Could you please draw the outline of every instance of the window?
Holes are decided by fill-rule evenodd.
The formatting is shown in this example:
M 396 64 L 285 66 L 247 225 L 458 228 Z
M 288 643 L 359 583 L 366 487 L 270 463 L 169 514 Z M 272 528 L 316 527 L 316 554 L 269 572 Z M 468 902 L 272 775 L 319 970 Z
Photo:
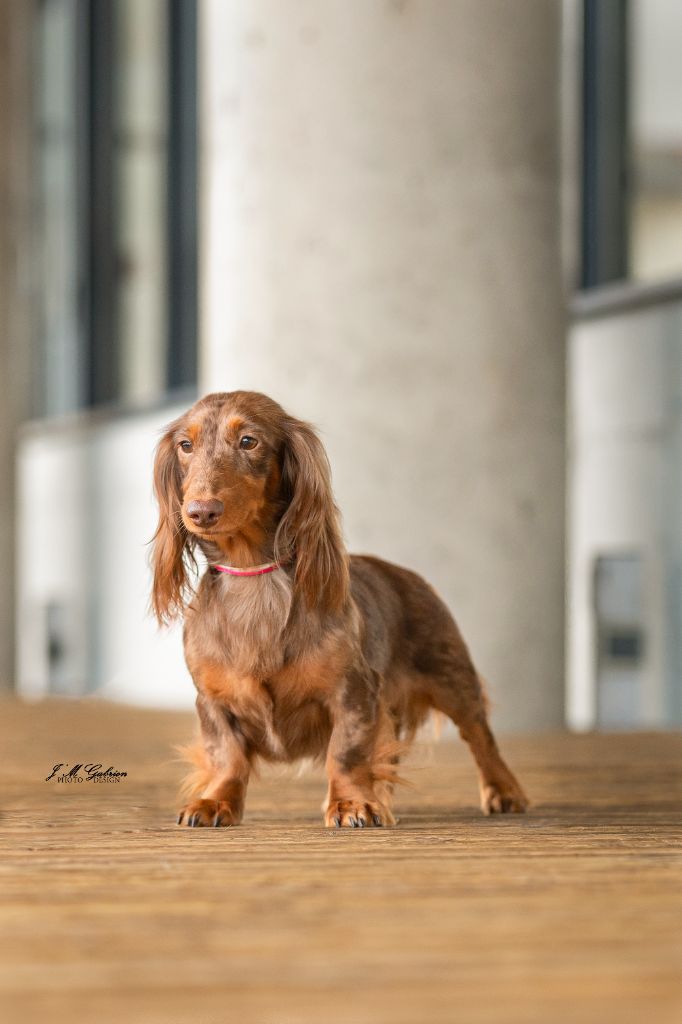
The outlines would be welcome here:
M 140 405 L 159 399 L 168 390 L 196 383 L 197 284 L 196 141 L 196 0 L 42 0 L 39 20 L 37 120 L 39 183 L 38 250 L 42 280 L 43 309 L 37 342 L 39 393 L 36 397 L 37 413 L 50 415 L 106 404 Z
M 682 7 L 677 0 L 585 0 L 583 51 L 583 159 L 582 286 L 586 288 L 619 280 L 649 281 L 682 276 L 682 62 L 679 58 L 679 42 L 682 37 Z
M 642 281 L 682 275 L 682 4 L 677 0 L 631 0 L 631 151 L 632 155 L 630 260 L 631 276 Z

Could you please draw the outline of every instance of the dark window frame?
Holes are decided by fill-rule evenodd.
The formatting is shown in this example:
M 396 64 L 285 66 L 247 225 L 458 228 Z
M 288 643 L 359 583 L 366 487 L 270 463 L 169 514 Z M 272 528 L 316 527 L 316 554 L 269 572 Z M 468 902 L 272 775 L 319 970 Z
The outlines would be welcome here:
M 115 296 L 116 269 L 115 262 L 116 219 L 117 213 L 113 153 L 114 120 L 115 44 L 114 5 L 106 0 L 80 0 L 86 40 L 84 80 L 87 84 L 86 104 L 86 121 L 83 127 L 86 188 L 83 192 L 81 213 L 85 243 L 85 279 L 84 298 L 86 310 L 83 320 L 86 326 L 85 343 L 87 369 L 85 405 L 94 406 L 115 402 L 120 394 L 120 353 Z
M 629 275 L 629 207 L 630 185 L 629 138 L 628 53 L 629 0 L 584 0 L 582 100 L 582 204 L 580 286 L 585 289 L 627 279 Z
M 198 24 L 196 0 L 169 0 L 169 106 L 170 110 L 167 208 L 168 240 L 168 266 L 167 271 L 168 305 L 167 389 L 172 390 L 196 384 L 198 357 L 198 118 Z

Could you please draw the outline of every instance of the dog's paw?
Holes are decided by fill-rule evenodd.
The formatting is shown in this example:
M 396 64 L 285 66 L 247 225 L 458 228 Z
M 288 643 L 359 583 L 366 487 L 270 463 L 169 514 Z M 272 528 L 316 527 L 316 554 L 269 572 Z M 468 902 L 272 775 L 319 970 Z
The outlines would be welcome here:
M 396 820 L 388 808 L 377 802 L 367 802 L 347 800 L 330 801 L 325 813 L 325 826 L 329 828 L 340 828 L 345 826 L 353 828 L 378 827 L 394 825 Z
M 493 784 L 483 784 L 481 788 L 481 806 L 484 814 L 489 815 L 497 813 L 524 813 L 529 805 L 529 801 L 518 784 L 499 785 Z
M 191 827 L 224 827 L 238 824 L 240 819 L 233 807 L 228 802 L 206 799 L 200 799 L 187 804 L 179 813 L 176 824 Z

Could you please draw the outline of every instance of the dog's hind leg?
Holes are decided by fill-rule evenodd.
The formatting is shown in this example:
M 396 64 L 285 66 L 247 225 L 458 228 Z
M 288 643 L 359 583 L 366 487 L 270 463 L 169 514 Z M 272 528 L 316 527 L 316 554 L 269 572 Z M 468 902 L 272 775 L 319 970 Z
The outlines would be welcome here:
M 528 800 L 522 788 L 500 754 L 496 741 L 488 722 L 487 699 L 480 678 L 471 664 L 463 664 L 459 661 L 449 672 L 442 673 L 432 682 L 431 693 L 434 707 L 448 715 L 458 728 L 463 740 L 467 743 L 478 766 L 481 806 L 485 814 L 526 811 Z

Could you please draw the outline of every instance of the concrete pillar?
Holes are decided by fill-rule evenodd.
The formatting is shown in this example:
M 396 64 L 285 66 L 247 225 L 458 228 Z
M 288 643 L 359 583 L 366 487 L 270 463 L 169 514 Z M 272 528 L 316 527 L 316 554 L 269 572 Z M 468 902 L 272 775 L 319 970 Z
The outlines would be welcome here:
M 558 726 L 563 718 L 564 346 L 558 227 L 558 145 L 559 3 L 537 0 L 296 0 L 204 0 L 202 7 L 203 140 L 202 389 L 262 389 L 320 427 L 329 452 L 349 545 L 406 564 L 427 576 L 448 600 L 490 685 L 496 725 L 513 729 Z
M 14 677 L 15 645 L 15 463 L 18 426 L 30 415 L 31 395 L 30 372 L 30 300 L 29 247 L 31 222 L 30 211 L 31 76 L 32 60 L 30 41 L 32 4 L 0 0 L 0 394 L 0 691 L 11 689 Z

